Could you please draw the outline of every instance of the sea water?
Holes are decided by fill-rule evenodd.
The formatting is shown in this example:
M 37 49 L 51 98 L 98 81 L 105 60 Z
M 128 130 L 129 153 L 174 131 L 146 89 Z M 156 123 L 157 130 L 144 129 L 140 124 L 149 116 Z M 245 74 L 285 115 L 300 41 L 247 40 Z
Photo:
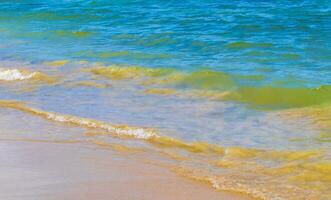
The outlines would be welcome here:
M 99 138 L 103 144 L 111 142 L 112 138 L 122 137 L 123 142 L 138 140 L 140 145 L 163 151 L 172 157 L 175 163 L 175 172 L 184 176 L 206 182 L 216 189 L 243 192 L 260 199 L 331 199 L 331 163 L 330 159 L 331 123 L 331 37 L 331 4 L 327 1 L 213 1 L 204 0 L 194 1 L 127 1 L 77 0 L 41 1 L 2 0 L 0 6 L 0 106 L 5 109 L 13 109 L 67 126 L 79 126 L 88 130 L 87 138 Z M 45 137 L 37 134 L 32 137 Z

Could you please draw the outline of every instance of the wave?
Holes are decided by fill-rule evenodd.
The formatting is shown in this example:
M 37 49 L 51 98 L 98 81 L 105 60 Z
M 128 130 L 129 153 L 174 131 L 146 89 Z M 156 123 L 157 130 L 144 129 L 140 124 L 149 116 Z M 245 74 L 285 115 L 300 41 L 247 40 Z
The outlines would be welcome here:
M 109 66 L 100 66 L 87 69 L 88 72 L 114 81 L 133 80 L 146 87 L 145 93 L 150 94 L 170 95 L 177 94 L 190 94 L 197 97 L 208 98 L 215 100 L 229 101 L 243 103 L 249 105 L 254 108 L 261 109 L 281 109 L 305 107 L 331 102 L 331 85 L 323 85 L 316 88 L 302 87 L 258 86 L 247 86 L 240 84 L 240 81 L 249 81 L 256 82 L 263 81 L 264 77 L 260 75 L 234 75 L 208 70 L 201 70 L 190 72 L 179 71 L 171 68 L 147 68 L 135 66 L 127 66 L 111 65 Z
M 30 114 L 38 116 L 51 121 L 82 127 L 94 130 L 85 136 L 91 137 L 102 135 L 108 135 L 125 139 L 139 139 L 151 145 L 158 150 L 171 150 L 165 154 L 180 165 L 175 165 L 174 171 L 180 175 L 209 184 L 215 189 L 232 191 L 245 193 L 257 198 L 264 199 L 298 199 L 298 197 L 305 199 L 328 199 L 331 195 L 328 189 L 328 186 L 331 180 L 331 164 L 330 159 L 326 153 L 322 150 L 290 151 L 267 150 L 238 147 L 223 147 L 218 145 L 205 142 L 193 142 L 191 143 L 174 138 L 160 135 L 156 129 L 141 127 L 133 127 L 125 125 L 116 125 L 91 119 L 45 111 L 29 107 L 21 102 L 6 100 L 0 101 L 0 107 L 18 110 Z M 121 145 L 113 145 L 103 141 L 95 140 L 89 140 L 96 145 L 103 148 L 109 148 L 126 152 L 138 152 L 129 147 L 125 147 Z
M 103 77 L 115 80 L 136 79 L 138 79 L 146 77 L 160 77 L 165 76 L 171 74 L 174 70 L 175 69 L 165 68 L 147 68 L 136 66 L 131 66 L 127 67 L 115 65 L 111 65 L 106 67 L 102 66 L 94 67 L 86 70 L 96 75 L 103 76 Z
M 42 63 L 45 65 L 51 66 L 58 67 L 66 65 L 69 61 L 67 60 L 56 60 L 54 61 L 49 61 Z
M 39 116 L 52 121 L 65 123 L 73 125 L 80 126 L 88 128 L 93 128 L 103 130 L 107 132 L 116 136 L 127 136 L 136 138 L 141 139 L 145 139 L 153 137 L 157 137 L 156 133 L 152 129 L 138 128 L 126 126 L 117 125 L 113 125 L 103 122 L 86 118 L 82 118 L 68 115 L 63 115 L 50 112 L 43 111 L 38 109 L 32 108 L 25 106 L 22 102 L 8 101 L 0 101 L 0 107 L 16 109 L 24 112 Z
M 319 105 L 331 101 L 331 85 L 326 85 L 316 88 L 303 88 L 305 87 L 297 88 L 291 88 L 271 87 L 273 86 L 265 87 L 242 87 L 237 90 L 229 95 L 224 99 L 229 100 L 237 101 L 249 104 L 254 106 L 258 106 L 261 108 L 265 107 L 270 108 L 284 108 L 305 107 L 315 105 Z
M 36 75 L 35 71 L 34 73 L 23 73 L 20 71 L 16 69 L 0 69 L 0 80 L 7 81 L 24 80 L 33 78 Z
M 55 78 L 48 76 L 48 75 L 41 72 L 31 72 L 27 70 L 15 69 L 10 69 L 0 68 L 0 81 L 17 81 L 30 80 L 46 82 L 51 83 L 55 82 L 56 80 Z
M 202 153 L 213 153 L 217 155 L 227 155 L 227 157 L 240 158 L 252 158 L 257 157 L 270 160 L 274 159 L 288 160 L 288 161 L 308 158 L 316 156 L 321 156 L 319 152 L 312 151 L 304 152 L 294 152 L 272 151 L 253 149 L 248 149 L 236 147 L 230 147 L 226 148 L 216 145 L 204 142 L 197 142 L 189 143 L 173 138 L 159 135 L 157 130 L 155 129 L 143 127 L 134 127 L 126 125 L 114 125 L 109 123 L 87 118 L 80 117 L 69 115 L 65 115 L 29 107 L 23 102 L 7 100 L 0 100 L 0 107 L 18 110 L 30 114 L 38 116 L 51 121 L 64 123 L 72 125 L 84 127 L 90 129 L 96 129 L 101 131 L 94 134 L 110 134 L 116 136 L 128 136 L 133 138 L 142 139 L 160 147 L 185 149 L 191 152 Z
M 281 116 L 281 117 L 289 119 L 307 119 L 313 126 L 317 128 L 322 132 L 321 135 L 321 140 L 325 139 L 325 141 L 330 141 L 331 137 L 329 133 L 331 129 L 331 103 L 325 103 L 325 104 L 309 106 L 309 107 L 290 109 L 284 111 L 276 113 Z

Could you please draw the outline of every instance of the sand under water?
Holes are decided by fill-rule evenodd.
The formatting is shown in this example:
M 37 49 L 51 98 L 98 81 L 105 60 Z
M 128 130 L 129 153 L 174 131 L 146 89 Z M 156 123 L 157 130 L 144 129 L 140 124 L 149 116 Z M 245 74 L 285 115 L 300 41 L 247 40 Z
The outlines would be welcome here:
M 167 164 L 158 162 L 154 159 L 150 152 L 146 152 L 141 149 L 133 149 L 114 143 L 101 146 L 92 142 L 75 139 L 62 139 L 51 136 L 61 130 L 68 134 L 76 134 L 81 131 L 74 128 L 67 128 L 60 125 L 51 125 L 44 121 L 40 120 L 31 121 L 26 124 L 27 120 L 33 120 L 33 117 L 19 114 L 14 115 L 1 112 L 0 117 L 1 124 L 0 153 L 0 199 L 15 200 L 23 199 L 30 200 L 87 199 L 182 199 L 236 199 L 241 200 L 252 199 L 245 195 L 226 192 L 218 192 L 210 189 L 208 185 L 183 178 L 172 172 Z M 42 139 L 33 139 L 36 134 L 44 134 L 49 135 Z M 23 116 L 24 120 L 16 119 Z

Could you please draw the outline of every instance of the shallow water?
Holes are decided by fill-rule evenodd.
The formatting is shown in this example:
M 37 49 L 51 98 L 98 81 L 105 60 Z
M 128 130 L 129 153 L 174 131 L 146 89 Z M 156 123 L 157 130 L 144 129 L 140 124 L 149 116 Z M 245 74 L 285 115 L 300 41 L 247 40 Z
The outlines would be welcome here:
M 184 176 L 205 182 L 217 189 L 243 192 L 262 199 L 327 199 L 331 197 L 330 171 L 331 89 L 330 82 L 331 41 L 328 36 L 331 32 L 331 8 L 326 1 L 276 2 L 251 2 L 241 1 L 216 3 L 211 1 L 165 2 L 119 1 L 110 3 L 105 1 L 49 1 L 41 3 L 36 1 L 16 1 L 0 1 L 0 102 L 1 112 L 6 112 L 10 109 L 19 110 L 15 115 L 24 120 L 21 112 L 36 116 L 35 120 L 46 119 L 53 123 L 59 123 L 66 127 L 58 131 L 58 137 L 62 139 L 67 125 L 80 127 L 89 133 L 64 137 L 69 140 L 73 138 L 91 138 L 103 140 L 101 144 L 111 144 L 118 136 L 122 142 L 164 151 L 172 158 L 177 167 L 174 171 Z M 43 139 L 44 134 L 24 134 L 26 138 Z M 14 137 L 9 134 L 2 134 L 4 138 Z

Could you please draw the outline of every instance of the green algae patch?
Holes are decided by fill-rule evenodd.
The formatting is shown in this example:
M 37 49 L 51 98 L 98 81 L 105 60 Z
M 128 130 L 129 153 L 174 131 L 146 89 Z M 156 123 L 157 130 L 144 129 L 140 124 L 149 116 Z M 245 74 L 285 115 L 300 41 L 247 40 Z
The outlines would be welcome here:
M 296 60 L 300 59 L 300 55 L 292 53 L 285 53 L 287 54 L 283 54 L 282 57 L 283 59 L 288 60 Z
M 227 74 L 220 72 L 211 71 L 205 70 L 201 70 L 203 71 L 197 71 L 190 74 L 183 78 L 179 83 L 180 86 L 188 87 L 190 88 L 206 90 L 206 89 L 211 90 L 224 90 L 231 89 L 235 87 L 235 83 L 228 74 Z
M 331 101 L 331 86 L 326 85 L 318 88 L 289 88 L 273 87 L 269 86 L 265 87 L 241 87 L 235 92 L 231 94 L 226 97 L 227 100 L 232 100 L 250 104 L 251 105 L 259 107 L 280 108 L 286 108 L 303 107 L 315 105 L 319 105 Z
M 239 49 L 250 48 L 254 46 L 252 44 L 248 42 L 243 42 L 243 41 L 241 42 L 237 42 L 229 43 L 226 47 L 230 48 Z
M 99 66 L 88 69 L 90 73 L 109 79 L 116 80 L 139 80 L 141 84 L 146 86 L 151 85 L 160 85 L 167 86 L 172 92 L 161 92 L 152 90 L 152 93 L 159 94 L 175 94 L 186 93 L 190 91 L 200 97 L 211 98 L 216 100 L 237 102 L 246 104 L 256 109 L 271 110 L 306 107 L 320 105 L 326 103 L 331 102 L 331 85 L 326 85 L 315 88 L 304 87 L 302 82 L 293 78 L 281 83 L 265 86 L 245 86 L 239 82 L 246 81 L 259 84 L 266 80 L 266 76 L 261 74 L 243 75 L 229 74 L 217 71 L 213 71 L 208 69 L 203 69 L 191 72 L 185 72 L 170 68 L 149 68 L 137 66 L 131 66 L 111 65 L 109 66 Z M 286 86 L 290 83 L 292 87 Z
M 126 67 L 115 65 L 111 65 L 107 67 L 100 66 L 102 67 L 95 67 L 88 70 L 95 75 L 99 75 L 104 77 L 107 78 L 115 80 L 132 79 L 148 77 L 157 77 L 164 76 L 173 72 L 173 69 L 169 68 L 145 68 L 137 66 L 130 66 Z
M 273 47 L 273 44 L 269 43 L 254 43 L 243 41 L 239 41 L 237 42 L 233 42 L 226 45 L 227 48 L 235 49 L 239 49 L 256 48 L 269 48 Z
M 72 31 L 62 30 L 59 30 L 55 31 L 55 34 L 62 37 L 72 37 L 79 38 L 88 37 L 92 35 L 92 32 L 86 31 Z

